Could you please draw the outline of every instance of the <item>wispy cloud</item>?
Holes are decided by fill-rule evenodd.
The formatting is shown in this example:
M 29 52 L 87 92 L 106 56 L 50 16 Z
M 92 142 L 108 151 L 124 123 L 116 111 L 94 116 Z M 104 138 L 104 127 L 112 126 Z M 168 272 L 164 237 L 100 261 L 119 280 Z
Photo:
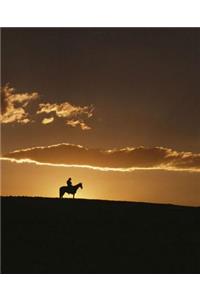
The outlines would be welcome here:
M 79 106 L 75 106 L 71 104 L 68 102 L 64 102 L 59 104 L 55 103 L 51 104 L 52 103 L 43 103 L 39 104 L 39 109 L 37 112 L 37 114 L 45 113 L 48 114 L 53 112 L 59 117 L 65 118 L 68 117 L 82 115 L 84 114 L 88 116 L 86 117 L 91 117 L 93 114 L 93 106 L 82 106 L 84 107 Z
M 42 147 L 38 147 L 16 150 L 4 155 L 4 159 L 10 160 L 22 163 L 25 162 L 55 166 L 68 167 L 83 167 L 106 171 L 116 171 L 129 172 L 137 169 L 146 170 L 162 170 L 181 171 L 200 172 L 200 154 L 196 154 L 189 152 L 180 152 L 170 149 L 161 147 L 147 148 L 144 147 L 116 149 L 103 150 L 99 149 L 91 149 L 83 147 L 79 145 L 67 144 L 60 144 Z
M 88 126 L 84 121 L 78 120 L 72 120 L 74 119 L 66 121 L 67 125 L 72 126 L 70 127 L 74 127 L 81 126 L 79 127 L 83 130 L 89 130 L 92 128 Z
M 52 123 L 54 121 L 54 117 L 49 117 L 51 118 L 45 118 L 42 120 L 42 124 L 46 125 Z
M 1 88 L 1 109 L 0 122 L 5 124 L 10 123 L 18 123 L 25 124 L 34 121 L 34 122 L 38 121 L 40 115 L 41 124 L 46 125 L 50 123 L 54 122 L 59 118 L 63 118 L 65 125 L 73 127 L 79 126 L 83 130 L 87 130 L 92 128 L 86 124 L 86 120 L 92 117 L 94 109 L 93 105 L 83 106 L 77 106 L 70 103 L 66 101 L 61 103 L 56 102 L 52 103 L 48 102 L 42 103 L 36 102 L 36 107 L 31 109 L 29 105 L 32 101 L 40 100 L 41 101 L 39 93 L 35 92 L 29 93 L 16 93 L 15 89 L 11 87 L 8 84 Z M 48 117 L 44 116 L 48 114 Z
M 37 92 L 29 93 L 16 93 L 14 88 L 11 88 L 8 84 L 1 88 L 1 109 L 0 122 L 3 123 L 12 123 L 14 122 L 26 124 L 26 123 L 30 122 L 29 114 L 26 110 L 27 105 L 34 100 L 38 100 L 39 96 Z
M 88 125 L 86 123 L 83 119 L 84 118 L 90 118 L 94 115 L 93 114 L 94 107 L 90 105 L 91 106 L 82 106 L 84 107 L 72 105 L 68 102 L 64 102 L 59 104 L 55 103 L 43 103 L 39 104 L 39 108 L 37 112 L 37 114 L 54 114 L 54 116 L 59 118 L 63 118 L 66 120 L 65 124 L 72 127 L 76 127 L 78 126 L 83 130 L 88 130 L 92 128 Z M 76 120 L 72 119 L 76 116 Z M 48 123 L 44 123 L 42 124 L 46 124 Z

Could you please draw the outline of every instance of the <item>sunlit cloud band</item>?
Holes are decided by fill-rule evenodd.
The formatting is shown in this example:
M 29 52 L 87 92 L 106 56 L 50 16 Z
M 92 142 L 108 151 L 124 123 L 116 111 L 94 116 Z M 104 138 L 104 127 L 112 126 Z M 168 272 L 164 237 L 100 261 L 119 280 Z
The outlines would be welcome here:
M 25 164 L 34 164 L 40 166 L 58 167 L 71 168 L 82 168 L 99 171 L 110 172 L 108 171 L 117 172 L 131 172 L 139 170 L 150 171 L 156 170 L 165 171 L 170 171 L 187 172 L 200 172 L 200 169 L 180 169 L 182 168 L 177 169 L 172 167 L 164 167 L 166 166 L 160 167 L 151 167 L 144 168 L 140 167 L 122 168 L 100 167 L 98 167 L 87 165 L 65 164 L 47 163 L 43 163 L 29 159 L 16 159 L 10 158 L 0 157 L 0 160 L 5 161 L 12 162 L 10 163 Z
M 177 171 L 196 172 L 200 172 L 200 154 L 196 154 L 189 152 L 179 152 L 171 149 L 160 147 L 149 148 L 141 147 L 134 148 L 132 147 L 128 147 L 120 149 L 111 149 L 107 150 L 95 149 L 89 149 L 79 145 L 63 143 L 54 145 L 28 148 L 16 150 L 3 155 L 2 160 L 18 163 L 30 163 L 40 165 L 58 167 L 67 167 L 84 168 L 102 171 L 131 172 L 137 170 L 156 170 Z

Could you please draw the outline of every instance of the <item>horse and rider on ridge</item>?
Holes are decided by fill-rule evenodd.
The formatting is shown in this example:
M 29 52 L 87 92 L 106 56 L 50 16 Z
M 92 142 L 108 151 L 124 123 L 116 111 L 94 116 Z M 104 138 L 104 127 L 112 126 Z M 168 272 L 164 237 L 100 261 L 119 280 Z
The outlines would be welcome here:
M 71 194 L 73 195 L 73 199 L 75 195 L 79 187 L 80 188 L 82 189 L 83 188 L 82 183 L 80 183 L 76 185 L 73 186 L 72 184 L 72 180 L 70 176 L 66 182 L 67 186 L 64 186 L 60 187 L 59 192 L 59 197 L 62 198 L 65 193 Z

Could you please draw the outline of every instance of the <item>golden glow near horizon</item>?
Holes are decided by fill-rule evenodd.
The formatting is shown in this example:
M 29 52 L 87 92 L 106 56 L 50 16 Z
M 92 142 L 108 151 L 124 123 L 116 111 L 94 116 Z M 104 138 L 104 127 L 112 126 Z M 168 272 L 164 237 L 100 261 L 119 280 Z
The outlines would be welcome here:
M 59 187 L 65 185 L 68 177 L 72 177 L 72 183 L 76 184 L 82 181 L 83 185 L 83 189 L 79 189 L 75 198 L 82 198 L 123 201 L 134 201 L 160 203 L 170 203 L 196 206 L 200 206 L 200 196 L 199 173 L 195 172 L 175 172 L 156 170 L 136 170 L 133 172 L 103 172 L 95 169 L 68 167 L 58 167 L 46 165 L 39 165 L 32 163 L 13 163 L 8 160 L 1 160 L 3 177 L 2 182 L 1 195 L 26 196 L 53 197 L 58 198 Z M 66 200 L 72 197 L 68 195 L 65 195 Z M 188 190 L 188 184 L 192 187 Z

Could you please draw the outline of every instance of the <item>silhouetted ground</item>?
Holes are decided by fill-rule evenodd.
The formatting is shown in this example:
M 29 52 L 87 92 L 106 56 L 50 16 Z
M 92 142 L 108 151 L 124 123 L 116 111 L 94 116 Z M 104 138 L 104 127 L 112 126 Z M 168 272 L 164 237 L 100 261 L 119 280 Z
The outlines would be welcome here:
M 9 273 L 200 273 L 200 208 L 184 207 L 169 205 L 146 204 L 142 203 L 119 202 L 77 199 L 73 200 L 44 198 L 18 197 L 2 197 L 2 273 Z

